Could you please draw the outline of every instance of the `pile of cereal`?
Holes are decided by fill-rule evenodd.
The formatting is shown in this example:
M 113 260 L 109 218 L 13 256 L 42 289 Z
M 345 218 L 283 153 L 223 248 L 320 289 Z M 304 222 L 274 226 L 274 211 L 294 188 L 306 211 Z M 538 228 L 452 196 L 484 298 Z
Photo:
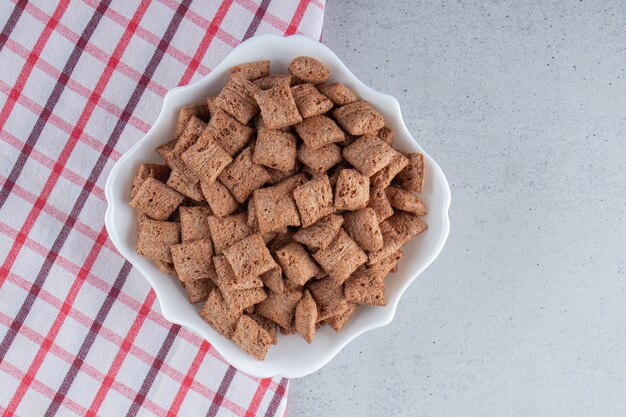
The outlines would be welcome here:
M 160 270 L 178 278 L 192 303 L 205 303 L 199 313 L 211 326 L 259 360 L 264 359 L 271 344 L 277 343 L 277 328 L 284 334 L 298 333 L 310 344 L 318 328 L 326 323 L 339 332 L 360 304 L 385 305 L 385 279 L 402 257 L 401 247 L 428 227 L 419 217 L 426 215 L 426 205 L 415 195 L 422 192 L 425 168 L 422 154 L 399 152 L 392 147 L 393 130 L 385 126 L 385 119 L 370 103 L 360 100 L 348 87 L 339 83 L 326 83 L 331 73 L 324 64 L 311 57 L 298 57 L 289 63 L 289 74 L 270 74 L 269 60 L 232 67 L 230 78 L 217 97 L 209 97 L 206 102 L 181 109 L 174 133 L 174 140 L 157 148 L 166 165 L 142 164 L 132 182 L 130 205 L 136 209 L 138 232 L 137 253 L 153 260 Z

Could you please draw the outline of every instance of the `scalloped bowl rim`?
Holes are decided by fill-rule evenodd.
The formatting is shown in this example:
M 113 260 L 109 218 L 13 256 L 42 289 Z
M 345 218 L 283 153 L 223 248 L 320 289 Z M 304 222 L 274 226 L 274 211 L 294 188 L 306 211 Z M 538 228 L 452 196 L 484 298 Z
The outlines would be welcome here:
M 301 35 L 286 37 L 268 34 L 254 37 L 241 43 L 208 75 L 192 84 L 171 89 L 166 95 L 158 118 L 144 137 L 123 154 L 112 169 L 106 182 L 105 193 L 108 204 L 105 216 L 106 228 L 115 247 L 148 281 L 156 293 L 164 317 L 171 322 L 185 327 L 205 339 L 229 362 L 236 368 L 255 377 L 281 376 L 291 378 L 301 377 L 315 372 L 327 363 L 354 339 L 368 331 L 387 325 L 394 317 L 399 300 L 406 289 L 436 258 L 443 248 L 449 233 L 448 211 L 451 199 L 449 185 L 440 167 L 415 140 L 405 125 L 398 101 L 390 95 L 373 90 L 358 79 L 327 46 Z M 331 68 L 331 80 L 345 83 L 362 98 L 371 102 L 385 117 L 395 132 L 395 146 L 424 153 L 427 169 L 427 183 L 422 197 L 430 208 L 426 220 L 430 228 L 407 245 L 397 273 L 387 279 L 387 305 L 383 307 L 361 306 L 341 332 L 335 333 L 326 326 L 319 331 L 313 344 L 309 345 L 296 335 L 288 336 L 279 335 L 279 343 L 271 348 L 265 361 L 256 361 L 205 323 L 197 313 L 199 306 L 191 306 L 185 297 L 184 291 L 177 282 L 158 270 L 152 263 L 135 252 L 136 230 L 132 210 L 128 205 L 128 191 L 132 176 L 140 162 L 158 161 L 154 147 L 170 140 L 177 112 L 183 106 L 197 102 L 211 90 L 214 94 L 224 83 L 230 66 L 261 59 L 270 59 L 273 67 L 278 61 L 286 70 L 286 63 L 297 55 L 310 55 L 319 59 Z

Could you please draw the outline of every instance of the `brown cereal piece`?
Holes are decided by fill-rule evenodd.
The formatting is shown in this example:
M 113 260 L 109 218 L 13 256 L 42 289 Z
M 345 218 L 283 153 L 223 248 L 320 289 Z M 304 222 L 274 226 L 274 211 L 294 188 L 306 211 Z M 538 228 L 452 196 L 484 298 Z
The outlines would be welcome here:
M 425 173 L 426 169 L 423 154 L 419 153 L 409 153 L 404 155 L 408 158 L 408 165 L 397 175 L 396 180 L 401 187 L 417 193 L 422 193 L 424 185 Z
M 256 143 L 252 159 L 254 163 L 262 165 L 274 169 L 282 171 L 289 171 L 294 169 L 296 156 L 296 138 L 293 134 L 276 130 L 262 129 L 258 131 Z
M 420 217 L 414 214 L 401 211 L 397 211 L 387 220 L 390 225 L 395 231 L 402 244 L 403 245 L 407 243 L 417 235 L 427 230 L 427 224 L 420 219 Z
M 166 182 L 170 174 L 170 170 L 168 166 L 155 164 L 141 163 L 132 181 L 130 194 L 131 198 L 135 196 L 138 191 L 146 178 L 151 177 L 156 179 L 162 182 Z
M 377 133 L 378 138 L 391 146 L 393 144 L 394 130 L 386 126 L 382 127 Z
M 411 213 L 415 214 L 418 216 L 423 216 L 427 214 L 427 209 L 425 204 L 414 194 L 412 192 L 399 187 L 391 186 L 386 189 L 386 194 L 392 207 Z
M 207 126 L 207 130 L 221 147 L 232 157 L 235 157 L 240 151 L 244 149 L 254 134 L 254 129 L 241 123 L 224 111 L 220 109 L 215 109 Z
M 197 117 L 193 116 L 189 120 L 183 131 L 179 137 L 176 143 L 176 148 L 183 144 L 188 143 L 187 136 L 194 136 L 199 137 L 203 130 L 206 128 L 207 124 L 201 119 Z
M 384 277 L 379 277 L 379 275 L 372 272 L 365 268 L 359 268 L 346 282 L 344 288 L 344 293 L 347 301 L 352 303 L 373 305 L 378 306 L 382 306 L 386 305 L 386 300 L 384 292 Z
M 316 150 L 326 145 L 344 140 L 344 134 L 333 120 L 323 115 L 319 115 L 308 118 L 294 126 L 295 130 L 307 146 L 312 150 Z
M 235 330 L 240 314 L 230 310 L 219 289 L 215 288 L 210 293 L 206 302 L 200 311 L 202 318 L 216 330 L 227 338 L 231 338 Z
M 372 185 L 379 187 L 385 188 L 389 186 L 394 178 L 406 167 L 409 161 L 403 154 L 397 153 L 393 158 L 390 163 L 371 176 L 370 181 Z
M 252 149 L 249 147 L 244 150 L 235 158 L 231 164 L 226 167 L 218 177 L 221 182 L 228 188 L 235 199 L 240 203 L 244 203 L 254 190 L 259 188 L 270 180 L 270 176 L 264 167 L 253 162 L 252 159 Z
M 328 178 L 325 174 L 324 176 L 309 181 L 298 187 L 293 191 L 293 195 L 300 214 L 302 227 L 306 227 L 311 225 L 321 218 L 327 215 L 334 213 L 333 196 L 332 190 Z
M 393 214 L 393 209 L 387 197 L 386 193 L 385 188 L 377 186 L 372 186 L 370 189 L 370 199 L 368 207 L 371 207 L 375 212 L 379 223 L 382 222 Z
M 176 170 L 188 178 L 191 182 L 197 182 L 197 179 L 189 168 L 182 159 L 182 154 L 194 144 L 195 144 L 206 127 L 206 124 L 196 117 L 192 117 L 187 124 L 184 131 L 179 137 L 172 149 L 168 151 L 161 149 L 161 154 L 167 164 L 172 170 Z
M 174 137 L 177 138 L 183 133 L 187 124 L 193 116 L 203 121 L 208 121 L 209 117 L 209 110 L 205 102 L 200 104 L 196 104 L 184 107 L 179 112 L 176 124 L 175 130 Z
M 308 227 L 299 229 L 293 236 L 293 240 L 306 245 L 312 248 L 324 249 L 328 247 L 339 231 L 344 221 L 343 217 L 332 213 L 331 215 L 324 217 Z
M 214 247 L 214 251 L 217 255 L 221 254 L 224 249 L 245 238 L 253 233 L 253 229 L 247 225 L 247 216 L 245 212 L 237 214 L 221 217 L 209 216 L 208 223 Z
M 188 180 L 187 177 L 182 174 L 176 170 L 172 170 L 167 180 L 166 185 L 177 191 L 183 195 L 197 202 L 205 201 L 198 183 L 194 183 Z
M 306 165 L 315 175 L 323 175 L 332 167 L 342 161 L 342 155 L 341 148 L 335 144 L 332 143 L 314 150 L 303 144 L 298 149 L 298 159 Z
M 231 266 L 235 275 L 239 281 L 252 279 L 271 269 L 276 267 L 277 265 L 266 246 L 260 234 L 254 234 L 245 238 L 223 250 L 223 253 Z
M 191 304 L 196 304 L 205 301 L 208 297 L 211 292 L 215 287 L 215 284 L 209 279 L 205 279 L 201 280 L 193 280 L 184 282 L 184 286 L 189 300 Z
M 292 94 L 298 110 L 302 117 L 306 119 L 313 116 L 325 114 L 328 111 L 333 107 L 332 101 L 322 94 L 311 84 L 306 83 L 295 86 L 291 88 Z
M 372 268 L 376 268 L 385 269 L 385 275 L 387 275 L 391 272 L 396 272 L 398 263 L 403 256 L 403 251 L 399 250 L 398 251 L 378 262 L 367 267 Z
M 299 113 L 293 98 L 290 88 L 283 85 L 281 85 L 265 90 L 261 90 L 253 95 L 260 110 L 265 126 L 270 129 L 277 129 L 296 124 L 302 121 L 302 117 Z
M 248 289 L 236 290 L 222 293 L 230 309 L 239 312 L 243 312 L 246 308 L 253 307 L 260 302 L 266 299 L 267 295 L 262 286 Z
M 368 268 L 376 270 L 380 273 L 386 278 L 389 274 L 396 272 L 398 268 L 398 264 L 403 255 L 402 251 L 399 250 L 387 257 L 371 265 L 368 265 Z
M 198 137 L 206 126 L 206 122 L 199 118 L 195 116 L 191 116 L 185 125 L 183 130 L 180 135 L 173 140 L 165 144 L 156 149 L 163 148 L 170 151 L 179 146 L 183 145 L 188 147 L 190 144 L 189 142 L 193 143 L 193 140 L 189 141 L 193 136 Z
M 302 298 L 296 307 L 294 325 L 295 329 L 309 344 L 312 343 L 316 331 L 317 313 L 317 307 L 315 301 L 308 290 L 303 292 L 304 293 Z
M 339 211 L 344 210 L 354 211 L 366 207 L 369 201 L 370 195 L 370 181 L 368 177 L 360 173 L 354 169 L 345 169 L 340 171 L 335 188 L 335 209 Z
M 161 157 L 164 161 L 167 161 L 168 154 L 175 148 L 177 141 L 178 143 L 178 138 L 175 139 L 162 145 L 161 145 L 155 148 L 156 151 Z
M 252 227 L 257 227 L 264 234 L 274 232 L 285 232 L 288 226 L 300 226 L 300 219 L 296 205 L 292 195 L 294 189 L 306 181 L 304 174 L 298 174 L 284 180 L 272 187 L 263 188 L 255 191 L 254 195 L 249 199 L 248 208 L 248 224 Z M 256 203 L 255 195 L 259 196 L 259 204 Z
M 218 217 L 222 217 L 234 213 L 238 210 L 239 205 L 230 192 L 219 180 L 217 180 L 209 184 L 205 182 L 200 182 L 200 186 L 202 193 L 213 213 Z
M 323 94 L 329 98 L 336 106 L 341 106 L 357 101 L 358 97 L 353 91 L 343 84 L 339 83 L 332 83 L 330 84 L 323 84 L 317 85 L 318 90 Z
M 232 159 L 226 151 L 222 149 L 209 131 L 205 130 L 195 144 L 190 147 L 183 153 L 181 157 L 183 161 L 191 170 L 196 178 L 203 182 L 209 184 L 215 181 L 220 173 L 231 163 Z
M 374 264 L 392 255 L 398 251 L 403 244 L 401 239 L 396 231 L 387 220 L 386 220 L 379 224 L 383 239 L 383 246 L 378 250 L 370 252 L 368 258 L 368 265 Z
M 277 329 L 278 325 L 273 321 L 266 318 L 255 313 L 246 314 L 258 323 L 262 327 L 267 331 L 270 336 L 271 340 L 271 344 L 276 345 L 278 340 L 277 339 Z
M 309 285 L 308 288 L 318 308 L 318 314 L 317 321 L 321 321 L 341 313 L 348 307 L 346 300 L 343 293 L 343 287 L 337 284 L 333 279 L 328 277 L 314 282 Z
M 262 274 L 261 274 L 260 278 L 265 286 L 274 292 L 280 294 L 284 292 L 285 288 L 281 267 L 276 267 Z
M 327 66 L 315 58 L 307 56 L 299 56 L 291 61 L 288 66 L 289 73 L 302 80 L 309 83 L 316 84 L 323 83 L 327 81 L 330 75 L 330 71 Z
M 223 295 L 229 307 L 232 311 L 239 312 L 253 313 L 256 308 L 256 304 L 266 299 L 267 295 L 262 286 L 257 288 L 255 288 L 240 290 L 235 290 L 231 292 L 225 292 Z
M 302 293 L 298 291 L 289 291 L 285 290 L 281 295 L 269 290 L 268 298 L 256 305 L 255 310 L 256 313 L 273 321 L 282 327 L 288 329 L 292 327 L 296 306 L 302 297 Z
M 354 284 L 346 282 L 346 286 L 345 290 L 347 300 L 354 303 L 361 304 L 367 304 L 375 306 L 382 306 L 387 305 L 387 300 L 385 297 L 385 285 L 376 280 L 372 280 L 370 276 L 364 275 L 356 279 Z
M 175 146 L 166 152 L 162 146 L 156 149 L 158 153 L 161 154 L 166 163 L 171 169 L 171 171 L 176 171 L 180 175 L 187 181 L 195 184 L 198 180 L 193 173 L 181 159 L 181 154 Z M 197 136 L 193 136 L 193 144 L 197 140 Z M 181 145 L 180 149 L 187 149 L 187 147 Z M 185 134 L 181 135 L 184 136 Z
M 211 258 L 213 254 L 212 246 L 209 239 L 200 239 L 195 241 L 178 244 L 171 247 L 171 251 L 174 265 L 180 280 L 186 283 L 198 280 L 215 279 L 215 269 Z
M 129 205 L 137 210 L 137 211 L 157 220 L 167 220 L 170 216 L 183 201 L 184 196 L 156 179 L 149 176 L 143 183 L 140 188 L 130 202 Z
M 338 332 L 342 329 L 352 316 L 357 309 L 358 308 L 358 304 L 348 302 L 347 307 L 344 311 L 339 314 L 326 318 L 325 322 L 329 324 L 332 327 L 334 331 Z
M 175 269 L 173 264 L 172 263 L 161 260 L 155 259 L 153 261 L 158 269 L 162 272 L 173 276 L 178 277 L 178 276 Z
M 377 172 L 392 162 L 398 154 L 393 148 L 373 135 L 364 135 L 356 141 L 343 149 L 343 155 L 346 160 L 364 175 L 370 177 Z
M 292 242 L 277 251 L 275 256 L 277 261 L 288 279 L 301 286 L 305 284 L 308 280 L 312 278 L 319 272 L 319 268 L 315 262 L 300 243 Z
M 427 230 L 427 224 L 422 221 L 419 217 L 413 214 L 399 211 L 382 223 L 380 225 L 380 229 L 383 236 L 384 246 L 378 250 L 369 253 L 369 259 L 368 264 L 371 265 L 396 253 L 402 246 L 421 233 Z
M 247 124 L 257 113 L 259 108 L 255 100 L 252 98 L 251 91 L 257 87 L 243 77 L 236 74 L 232 76 L 213 102 L 214 106 L 223 110 L 232 116 L 238 121 L 243 124 Z
M 280 233 L 273 239 L 268 243 L 268 248 L 271 254 L 275 255 L 276 251 L 289 243 L 293 241 L 292 234 L 291 232 L 287 232 L 283 233 Z
M 207 207 L 203 207 L 199 206 L 195 207 L 181 207 L 179 209 L 180 218 L 181 240 L 183 243 L 190 242 L 197 240 L 210 238 L 210 231 L 208 223 L 208 218 L 211 214 L 211 210 Z
M 341 107 L 333 111 L 333 115 L 339 125 L 351 135 L 359 136 L 378 132 L 385 125 L 385 121 L 382 115 L 369 103 L 365 101 L 356 101 Z
M 278 86 L 282 86 L 289 87 L 291 84 L 291 75 L 287 74 L 274 74 L 263 78 L 258 79 L 253 82 L 255 85 L 263 90 L 267 90 L 274 87 Z
M 230 71 L 231 75 L 235 74 L 239 74 L 251 81 L 259 79 L 265 77 L 269 76 L 270 70 L 270 60 L 261 60 L 263 61 L 252 62 L 239 65 L 231 67 Z
M 320 249 L 313 253 L 313 257 L 318 263 L 328 274 L 330 279 L 334 281 L 336 285 L 341 285 L 356 269 L 367 261 L 367 256 L 355 241 L 348 235 L 344 229 L 340 229 L 336 237 L 326 249 Z
M 278 188 L 280 184 L 275 186 L 266 188 L 259 189 L 254 192 L 254 211 L 260 233 L 277 232 L 283 231 L 288 226 L 300 226 L 300 217 L 294 200 L 290 192 L 285 192 L 282 188 Z
M 200 184 L 190 182 L 186 177 L 181 174 L 174 174 L 178 177 L 170 181 L 166 184 L 180 193 L 185 197 L 180 206 L 206 206 L 207 204 L 201 191 Z M 177 215 L 175 211 L 173 215 Z M 189 196 L 193 194 L 193 197 Z
M 255 320 L 246 315 L 241 315 L 235 329 L 232 337 L 232 341 L 242 348 L 246 352 L 260 361 L 264 359 L 271 345 L 272 339 L 268 332 Z
M 246 79 L 243 75 L 239 74 L 231 74 L 231 79 L 236 81 L 246 92 L 251 99 L 253 99 L 254 94 L 262 90 L 254 84 L 249 80 Z
M 374 251 L 380 249 L 383 245 L 383 238 L 375 211 L 370 207 L 347 213 L 344 217 L 344 227 L 348 233 L 358 244 L 364 251 Z
M 294 132 L 291 126 L 288 126 L 277 129 L 270 129 L 266 126 L 260 113 L 255 116 L 254 121 L 254 125 L 257 131 L 264 129 L 271 130 L 276 130 L 284 132 L 290 133 Z
M 212 260 L 216 273 L 215 282 L 224 296 L 228 293 L 233 291 L 260 288 L 264 285 L 260 277 L 254 277 L 248 280 L 237 280 L 231 267 L 225 257 L 223 255 L 219 256 L 214 256 Z
M 216 283 L 222 294 L 229 308 L 233 311 L 240 312 L 264 300 L 267 296 L 264 290 L 262 281 L 257 277 L 241 282 L 237 280 L 229 264 L 223 256 L 213 257 L 213 261 L 216 271 Z

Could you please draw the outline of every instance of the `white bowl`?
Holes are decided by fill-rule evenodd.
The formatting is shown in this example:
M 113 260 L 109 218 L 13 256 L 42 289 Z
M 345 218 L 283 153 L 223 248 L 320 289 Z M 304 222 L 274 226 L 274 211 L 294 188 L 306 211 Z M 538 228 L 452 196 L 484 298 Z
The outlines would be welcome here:
M 322 44 L 303 36 L 282 37 L 274 35 L 260 35 L 252 38 L 240 44 L 207 76 L 191 85 L 175 88 L 166 94 L 159 117 L 148 133 L 119 159 L 109 175 L 105 190 L 108 203 L 105 221 L 110 238 L 120 253 L 144 275 L 157 294 L 164 317 L 174 323 L 184 326 L 209 341 L 224 358 L 239 370 L 257 377 L 281 376 L 295 378 L 311 374 L 329 362 L 347 344 L 363 333 L 390 323 L 402 294 L 421 272 L 434 261 L 442 249 L 449 233 L 448 210 L 451 198 L 448 183 L 439 166 L 414 140 L 404 123 L 398 101 L 393 96 L 375 91 L 358 80 L 333 52 Z M 135 212 L 128 204 L 131 179 L 140 163 L 161 161 L 154 148 L 171 140 L 179 109 L 217 94 L 227 80 L 230 67 L 247 62 L 265 59 L 271 60 L 272 72 L 285 72 L 289 61 L 299 55 L 313 56 L 326 64 L 331 70 L 330 82 L 342 82 L 356 92 L 359 97 L 372 103 L 395 131 L 394 147 L 408 151 L 418 151 L 424 154 L 427 171 L 425 188 L 421 197 L 430 210 L 424 218 L 430 228 L 403 248 L 404 256 L 400 262 L 398 271 L 386 280 L 387 305 L 383 307 L 360 306 L 343 330 L 336 334 L 328 325 L 319 330 L 313 343 L 309 345 L 298 335 L 287 336 L 279 335 L 278 344 L 271 347 L 265 361 L 257 361 L 205 323 L 198 313 L 200 305 L 190 305 L 183 289 L 177 280 L 159 271 L 151 261 L 135 253 L 136 235 Z

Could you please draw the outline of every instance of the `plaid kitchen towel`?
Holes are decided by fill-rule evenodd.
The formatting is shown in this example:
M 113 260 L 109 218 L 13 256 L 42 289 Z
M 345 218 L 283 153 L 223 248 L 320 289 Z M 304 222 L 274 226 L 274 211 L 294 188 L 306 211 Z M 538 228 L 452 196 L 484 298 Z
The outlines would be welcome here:
M 148 283 L 114 250 L 103 224 L 106 203 L 103 189 L 108 173 L 117 159 L 144 135 L 158 115 L 165 92 L 178 85 L 188 84 L 207 74 L 235 45 L 257 33 L 303 34 L 320 39 L 325 0 L 272 1 L 268 0 L 232 0 L 214 1 L 184 0 L 124 1 L 72 0 L 46 1 L 0 0 L 0 328 L 0 416 L 113 416 L 283 415 L 286 409 L 287 379 L 258 379 L 236 371 L 204 340 L 163 318 Z

